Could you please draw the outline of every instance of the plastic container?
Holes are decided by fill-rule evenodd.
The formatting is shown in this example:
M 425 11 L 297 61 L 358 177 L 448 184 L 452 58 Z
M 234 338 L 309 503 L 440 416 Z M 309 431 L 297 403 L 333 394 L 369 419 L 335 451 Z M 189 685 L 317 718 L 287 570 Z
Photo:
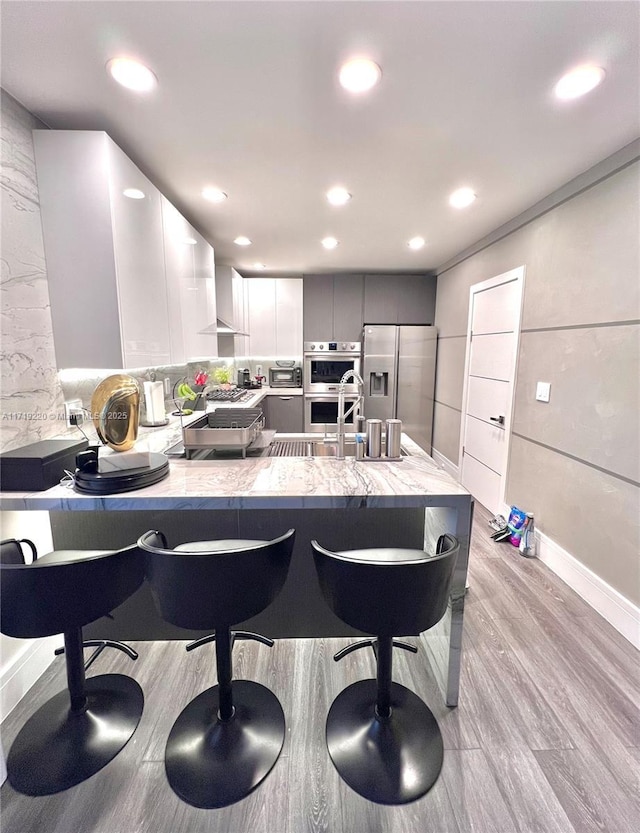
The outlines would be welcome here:
M 363 460 L 365 456 L 365 438 L 362 434 L 358 433 L 356 436 L 355 460 Z
M 526 519 L 519 546 L 519 551 L 522 556 L 532 558 L 537 556 L 537 548 L 536 543 L 534 517 L 532 513 L 527 513 Z

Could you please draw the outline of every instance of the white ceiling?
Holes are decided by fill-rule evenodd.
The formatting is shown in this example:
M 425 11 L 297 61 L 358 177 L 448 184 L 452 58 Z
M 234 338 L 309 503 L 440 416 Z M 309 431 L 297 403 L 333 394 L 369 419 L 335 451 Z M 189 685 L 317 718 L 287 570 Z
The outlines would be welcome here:
M 188 0 L 133 2 L 3 0 L 2 5 L 2 86 L 52 128 L 105 129 L 215 246 L 217 260 L 232 263 L 247 275 L 256 260 L 273 272 L 421 270 L 434 268 L 580 173 L 634 139 L 640 132 L 639 48 L 640 6 L 637 2 L 333 2 L 192 2 Z M 588 60 L 606 68 L 606 81 L 586 98 L 562 104 L 553 99 L 552 86 L 565 71 Z M 140 59 L 156 73 L 160 87 L 143 97 L 117 86 L 104 70 L 108 58 L 123 54 Z M 336 82 L 341 61 L 355 55 L 368 55 L 383 67 L 382 83 L 367 96 L 351 97 Z M 462 212 L 448 207 L 448 193 L 463 185 L 472 185 L 479 199 Z M 345 185 L 354 198 L 343 208 L 329 207 L 323 193 L 334 184 Z M 220 206 L 205 202 L 199 192 L 208 183 L 221 187 L 230 197 Z M 405 242 L 417 234 L 427 238 L 427 247 L 414 253 Z M 341 240 L 336 250 L 326 252 L 319 243 L 328 234 Z M 254 245 L 242 250 L 231 242 L 239 234 L 250 236 Z

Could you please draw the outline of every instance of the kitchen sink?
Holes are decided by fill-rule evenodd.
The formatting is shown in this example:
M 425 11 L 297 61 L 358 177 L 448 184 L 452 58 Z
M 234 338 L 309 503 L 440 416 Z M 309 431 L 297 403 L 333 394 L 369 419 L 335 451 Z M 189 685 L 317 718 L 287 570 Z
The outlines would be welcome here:
M 325 442 L 321 440 L 279 440 L 276 438 L 269 448 L 269 457 L 336 457 L 338 452 L 337 443 L 333 442 Z M 356 442 L 350 441 L 346 441 L 344 445 L 344 453 L 345 457 L 356 457 Z M 406 457 L 406 451 L 401 448 L 401 455 Z

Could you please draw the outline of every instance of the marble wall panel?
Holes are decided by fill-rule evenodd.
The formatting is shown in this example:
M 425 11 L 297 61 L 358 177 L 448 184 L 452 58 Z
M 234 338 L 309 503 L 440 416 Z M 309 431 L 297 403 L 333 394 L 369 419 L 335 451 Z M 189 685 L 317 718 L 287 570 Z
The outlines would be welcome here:
M 67 433 L 64 420 L 62 391 L 57 376 L 36 177 L 31 129 L 44 126 L 5 92 L 1 90 L 1 158 L 0 187 L 1 227 L 0 328 L 1 383 L 0 450 L 6 450 Z

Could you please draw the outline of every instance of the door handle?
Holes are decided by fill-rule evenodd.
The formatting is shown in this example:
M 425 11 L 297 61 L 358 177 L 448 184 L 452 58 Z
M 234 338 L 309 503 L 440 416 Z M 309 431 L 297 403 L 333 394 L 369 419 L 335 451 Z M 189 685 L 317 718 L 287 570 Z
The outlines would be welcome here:
M 493 421 L 498 423 L 499 425 L 504 426 L 505 422 L 505 417 L 502 415 L 495 417 L 490 417 L 490 421 Z

